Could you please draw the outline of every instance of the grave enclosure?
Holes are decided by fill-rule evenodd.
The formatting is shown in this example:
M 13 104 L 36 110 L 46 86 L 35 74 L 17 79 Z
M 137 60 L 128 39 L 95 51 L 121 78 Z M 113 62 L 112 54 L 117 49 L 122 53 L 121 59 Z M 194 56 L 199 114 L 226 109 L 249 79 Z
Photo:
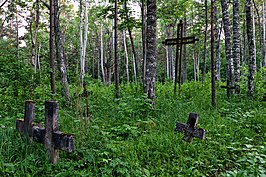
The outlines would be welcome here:
M 66 134 L 59 131 L 58 122 L 58 102 L 54 101 L 45 101 L 45 129 L 40 125 L 34 123 L 35 111 L 35 102 L 30 100 L 25 102 L 25 108 L 24 119 L 16 119 L 16 130 L 35 141 L 40 143 L 45 144 L 45 148 L 48 154 L 50 161 L 55 164 L 59 162 L 59 150 L 63 150 L 67 152 L 74 152 L 74 136 L 71 134 Z

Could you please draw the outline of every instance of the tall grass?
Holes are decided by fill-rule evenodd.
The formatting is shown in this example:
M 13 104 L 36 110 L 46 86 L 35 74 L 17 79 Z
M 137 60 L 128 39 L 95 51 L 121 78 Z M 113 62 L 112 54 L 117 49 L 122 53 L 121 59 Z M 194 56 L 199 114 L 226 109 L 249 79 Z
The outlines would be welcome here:
M 151 110 L 143 96 L 141 87 L 133 84 L 121 86 L 121 99 L 114 99 L 114 85 L 109 87 L 93 82 L 88 82 L 88 88 L 91 92 L 89 99 L 90 118 L 84 117 L 85 105 L 84 97 L 80 96 L 77 103 L 79 109 L 77 110 L 75 105 L 66 107 L 59 96 L 60 108 L 59 122 L 61 131 L 75 134 L 75 152 L 71 154 L 60 152 L 60 163 L 56 165 L 50 164 L 47 158 L 44 146 L 26 139 L 15 130 L 15 119 L 23 116 L 23 102 L 29 98 L 22 95 L 16 99 L 17 106 L 12 106 L 13 97 L 7 92 L 6 97 L 1 96 L 5 105 L 1 105 L 0 142 L 0 176 L 139 176 L 245 176 L 262 176 L 266 174 L 265 150 L 266 142 L 266 111 L 265 102 L 261 102 L 258 98 L 248 99 L 244 93 L 227 98 L 225 91 L 218 86 L 224 83 L 218 83 L 217 90 L 217 109 L 212 111 L 211 102 L 210 83 L 207 78 L 204 89 L 198 81 L 183 84 L 179 95 L 173 96 L 173 83 L 157 84 L 156 93 L 156 110 Z M 207 130 L 206 140 L 194 139 L 191 144 L 183 140 L 183 134 L 174 131 L 176 122 L 186 122 L 189 112 L 199 113 L 200 117 L 198 126 Z M 35 88 L 33 96 L 37 102 L 36 115 L 36 122 L 44 123 L 44 100 L 49 98 L 41 91 L 46 90 L 44 86 Z M 76 88 L 72 84 L 71 89 L 72 95 L 75 95 Z

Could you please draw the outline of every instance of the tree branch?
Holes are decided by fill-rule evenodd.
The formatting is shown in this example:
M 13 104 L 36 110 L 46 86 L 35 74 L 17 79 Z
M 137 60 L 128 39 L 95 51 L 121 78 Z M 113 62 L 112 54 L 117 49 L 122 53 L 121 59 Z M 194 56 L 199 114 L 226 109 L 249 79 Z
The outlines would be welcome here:
M 43 0 L 41 0 L 41 1 L 46 8 L 48 8 L 48 10 L 50 10 L 50 6 Z
M 2 8 L 8 0 L 5 0 L 0 6 L 0 8 Z

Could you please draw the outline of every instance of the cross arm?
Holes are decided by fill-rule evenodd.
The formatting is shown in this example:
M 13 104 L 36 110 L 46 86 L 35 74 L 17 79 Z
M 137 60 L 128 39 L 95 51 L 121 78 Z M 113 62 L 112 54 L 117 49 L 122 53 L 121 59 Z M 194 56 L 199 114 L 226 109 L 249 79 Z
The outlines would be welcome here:
M 188 124 L 181 123 L 177 123 L 176 125 L 176 129 L 174 130 L 181 132 L 185 132 L 187 125 Z
M 187 138 L 193 136 L 191 137 L 196 137 L 201 139 L 205 139 L 205 133 L 206 133 L 204 129 L 200 128 L 196 128 L 190 127 L 186 124 L 184 123 L 178 123 L 176 124 L 176 128 L 175 130 L 180 132 L 184 132 L 185 133 Z
M 59 131 L 57 131 L 52 133 L 53 138 L 53 142 L 55 146 L 56 149 L 65 150 L 63 151 L 69 152 L 73 152 L 74 150 L 74 136 L 71 134 L 66 134 Z M 30 132 L 28 132 L 29 137 L 30 137 L 34 138 L 32 139 L 39 143 L 43 143 L 44 145 L 45 139 L 45 128 L 43 128 L 36 124 L 33 124 L 30 129 Z M 17 131 L 24 133 L 24 121 L 21 119 L 17 119 L 16 122 L 16 127 Z

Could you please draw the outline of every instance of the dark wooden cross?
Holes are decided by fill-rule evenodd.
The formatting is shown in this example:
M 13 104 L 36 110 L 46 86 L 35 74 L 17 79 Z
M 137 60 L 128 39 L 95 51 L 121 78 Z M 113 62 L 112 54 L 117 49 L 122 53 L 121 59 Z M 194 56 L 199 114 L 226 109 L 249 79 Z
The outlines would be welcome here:
M 20 132 L 34 140 L 40 143 L 45 144 L 45 147 L 49 156 L 50 161 L 55 164 L 59 161 L 59 150 L 63 150 L 67 152 L 74 152 L 74 138 L 72 134 L 66 134 L 59 131 L 58 124 L 58 102 L 54 101 L 45 101 L 45 128 L 41 128 L 43 127 L 34 123 L 35 106 L 35 102 L 30 100 L 25 102 L 25 110 L 24 119 L 16 119 L 16 130 Z
M 239 94 L 240 92 L 240 86 L 239 85 L 231 86 L 230 87 L 229 80 L 227 80 L 227 85 L 225 86 L 221 86 L 221 88 L 225 88 L 227 91 L 227 96 L 229 99 L 230 95 L 230 90 L 235 90 L 235 93 Z
M 199 115 L 195 113 L 190 113 L 189 116 L 187 123 L 188 124 L 182 123 L 178 123 L 176 124 L 176 128 L 175 130 L 180 132 L 184 132 L 185 136 L 185 140 L 189 142 L 191 142 L 193 138 L 194 137 L 201 138 L 199 139 L 204 139 L 205 137 L 205 130 L 201 128 L 197 128 L 198 118 L 199 120 Z
M 180 22 L 178 25 L 177 34 L 177 38 L 170 39 L 166 39 L 163 43 L 163 44 L 168 45 L 176 45 L 176 53 L 175 74 L 175 78 L 174 93 L 176 94 L 177 76 L 177 71 L 179 71 L 179 76 L 178 80 L 179 86 L 179 90 L 180 92 L 181 85 L 181 81 L 182 71 L 181 73 L 182 67 L 182 55 L 183 45 L 188 44 L 192 44 L 199 40 L 195 38 L 195 36 L 188 37 L 184 37 L 183 34 L 183 28 L 184 28 L 182 20 L 180 20 Z M 177 69 L 178 67 L 178 62 L 179 64 L 179 69 Z

